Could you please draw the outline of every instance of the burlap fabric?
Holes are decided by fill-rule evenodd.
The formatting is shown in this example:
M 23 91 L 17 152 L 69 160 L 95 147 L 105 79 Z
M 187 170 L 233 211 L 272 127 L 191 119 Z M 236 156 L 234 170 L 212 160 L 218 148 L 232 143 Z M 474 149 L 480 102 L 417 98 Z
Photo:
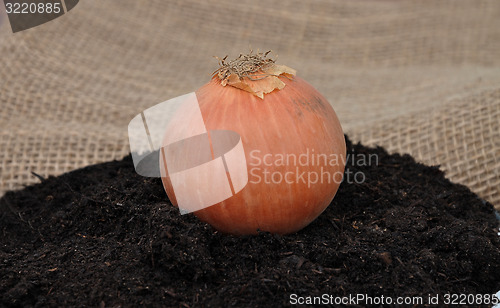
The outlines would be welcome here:
M 439 164 L 451 180 L 468 186 L 482 197 L 500 208 L 500 0 L 444 1 L 397 1 L 393 0 L 341 1 L 195 1 L 83 0 L 68 14 L 41 26 L 14 35 L 5 19 L 0 29 L 0 130 L 1 193 L 40 181 L 30 172 L 44 176 L 55 175 L 90 164 L 120 158 L 128 153 L 127 126 L 132 117 L 144 109 L 173 97 L 193 91 L 206 82 L 217 65 L 214 55 L 235 57 L 250 47 L 276 51 L 278 62 L 294 68 L 332 102 L 347 133 L 355 140 L 371 145 L 381 145 L 393 152 L 409 153 L 425 164 Z

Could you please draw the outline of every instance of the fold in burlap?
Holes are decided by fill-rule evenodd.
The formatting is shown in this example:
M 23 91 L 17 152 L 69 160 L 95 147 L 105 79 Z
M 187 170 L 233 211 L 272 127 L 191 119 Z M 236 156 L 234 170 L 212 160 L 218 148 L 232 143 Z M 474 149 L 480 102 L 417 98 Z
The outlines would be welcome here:
M 439 164 L 452 180 L 468 186 L 482 197 L 500 208 L 500 1 L 395 1 L 391 0 L 367 1 L 156 1 L 109 0 L 105 1 L 82 1 L 69 13 L 44 25 L 13 35 L 5 19 L 0 28 L 0 150 L 1 172 L 0 193 L 39 181 L 31 172 L 44 176 L 55 175 L 90 164 L 122 157 L 128 153 L 127 124 L 141 110 L 170 98 L 195 90 L 209 79 L 218 64 L 211 56 L 236 56 L 250 47 L 276 51 L 278 62 L 297 69 L 298 75 L 309 81 L 332 102 L 347 133 L 354 139 L 370 145 L 378 144 L 394 152 L 410 153 L 425 164 Z

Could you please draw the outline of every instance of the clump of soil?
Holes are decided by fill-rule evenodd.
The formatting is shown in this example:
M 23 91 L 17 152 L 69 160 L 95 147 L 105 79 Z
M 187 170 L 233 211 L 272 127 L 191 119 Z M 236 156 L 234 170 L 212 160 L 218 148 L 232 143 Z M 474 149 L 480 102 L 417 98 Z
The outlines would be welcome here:
M 418 164 L 408 155 L 390 155 L 381 148 L 369 148 L 347 141 L 348 153 L 378 154 L 378 164 L 365 165 L 348 163 L 347 170 L 353 174 L 362 171 L 367 179 L 361 184 L 343 182 L 332 204 L 315 222 L 296 234 L 284 236 L 262 233 L 256 236 L 237 237 L 221 234 L 191 215 L 182 216 L 168 201 L 160 180 L 141 177 L 135 173 L 130 156 L 124 159 L 87 167 L 58 177 L 51 177 L 38 184 L 16 192 L 9 192 L 0 201 L 0 306 L 132 306 L 145 305 L 183 307 L 204 306 L 288 306 L 291 294 L 306 296 L 367 294 L 371 296 L 424 296 L 447 293 L 490 294 L 500 291 L 500 245 L 497 222 L 492 205 L 480 199 L 463 186 L 451 183 L 438 168 Z

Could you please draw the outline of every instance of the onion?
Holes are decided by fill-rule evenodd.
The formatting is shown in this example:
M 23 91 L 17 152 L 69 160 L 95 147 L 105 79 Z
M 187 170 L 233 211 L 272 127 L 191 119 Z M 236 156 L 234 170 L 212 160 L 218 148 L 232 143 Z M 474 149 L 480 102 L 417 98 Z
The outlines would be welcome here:
M 320 215 L 332 201 L 339 187 L 345 167 L 346 149 L 344 135 L 337 116 L 328 101 L 316 90 L 304 80 L 295 76 L 295 71 L 285 66 L 279 65 L 261 53 L 250 53 L 228 63 L 220 59 L 221 68 L 217 70 L 210 82 L 196 91 L 196 96 L 206 129 L 212 137 L 209 142 L 213 142 L 213 135 L 221 131 L 232 131 L 240 135 L 244 156 L 239 162 L 246 163 L 248 183 L 238 192 L 232 187 L 233 195 L 223 201 L 193 212 L 200 219 L 208 223 L 221 232 L 233 234 L 254 234 L 260 231 L 283 234 L 293 233 L 305 227 Z M 172 203 L 177 206 L 177 200 L 169 173 L 171 162 L 162 159 L 162 183 Z M 191 187 L 189 182 L 183 184 L 188 193 L 195 195 L 202 190 L 217 193 L 218 185 L 206 179 L 206 187 Z M 175 135 L 179 122 L 173 121 L 166 130 L 166 136 Z M 189 159 L 187 153 L 180 153 L 178 148 L 169 152 L 178 160 Z M 196 122 L 184 113 L 183 124 Z M 224 162 L 230 182 L 234 174 L 229 175 L 227 162 Z M 218 157 L 212 148 L 212 158 Z M 204 173 L 199 177 L 208 177 Z M 186 166 L 192 163 L 185 162 Z

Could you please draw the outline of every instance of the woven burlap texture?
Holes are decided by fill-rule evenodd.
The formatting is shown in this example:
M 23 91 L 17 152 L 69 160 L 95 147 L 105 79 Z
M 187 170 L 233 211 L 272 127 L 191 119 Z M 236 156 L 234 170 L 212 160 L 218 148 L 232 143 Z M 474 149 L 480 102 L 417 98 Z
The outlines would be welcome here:
M 90 164 L 121 158 L 129 152 L 127 125 L 134 116 L 144 109 L 173 97 L 194 91 L 209 80 L 211 72 L 217 68 L 217 62 L 212 56 L 235 56 L 250 49 L 273 50 L 279 62 L 293 68 L 328 98 L 337 112 L 346 133 L 354 140 L 370 145 L 380 145 L 392 152 L 408 153 L 425 164 L 440 165 L 451 180 L 466 185 L 483 198 L 500 208 L 500 0 L 444 1 L 397 1 L 393 0 L 341 1 L 184 1 L 88 0 L 79 3 L 72 11 L 44 25 L 14 34 L 5 18 L 0 28 L 0 159 L 1 165 L 0 194 L 40 181 L 31 172 L 44 176 L 55 175 Z

